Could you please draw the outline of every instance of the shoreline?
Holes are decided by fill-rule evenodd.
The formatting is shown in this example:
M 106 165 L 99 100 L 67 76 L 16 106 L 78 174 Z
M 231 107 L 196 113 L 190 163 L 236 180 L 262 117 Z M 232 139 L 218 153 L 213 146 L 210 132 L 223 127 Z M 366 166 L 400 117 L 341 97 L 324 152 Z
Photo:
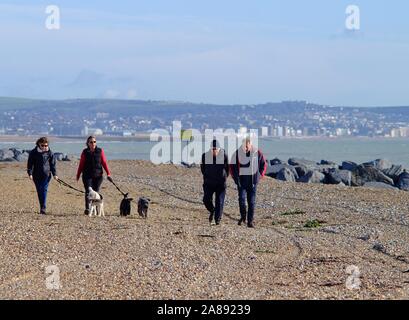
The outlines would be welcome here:
M 304 137 L 259 137 L 260 140 L 267 141 L 339 141 L 409 141 L 409 137 L 368 137 L 364 136 L 352 137 L 324 137 L 306 136 Z M 128 142 L 132 141 L 141 142 L 150 142 L 150 133 L 141 133 L 131 137 L 115 136 L 97 136 L 98 140 L 102 142 Z M 41 135 L 30 136 L 10 135 L 0 135 L 0 143 L 28 143 L 35 142 Z M 83 141 L 88 137 L 82 136 L 60 136 L 44 135 L 54 142 L 74 142 Z

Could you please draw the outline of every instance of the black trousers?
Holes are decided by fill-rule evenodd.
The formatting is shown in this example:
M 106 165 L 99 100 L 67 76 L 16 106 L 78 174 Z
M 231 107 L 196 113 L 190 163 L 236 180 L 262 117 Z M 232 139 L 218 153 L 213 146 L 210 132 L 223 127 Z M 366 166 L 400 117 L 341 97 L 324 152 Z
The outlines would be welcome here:
M 203 186 L 204 192 L 203 202 L 207 210 L 212 214 L 214 213 L 214 217 L 216 222 L 220 221 L 222 217 L 226 191 L 225 185 L 216 185 L 216 186 L 204 184 Z M 213 196 L 215 193 L 215 206 L 213 203 Z
M 82 180 L 84 185 L 85 191 L 85 206 L 86 210 L 89 210 L 89 203 L 87 198 L 89 193 L 89 192 L 88 188 L 91 187 L 94 191 L 99 192 L 101 184 L 102 184 L 103 180 L 103 176 L 94 178 L 92 178 L 84 177 L 83 175 Z

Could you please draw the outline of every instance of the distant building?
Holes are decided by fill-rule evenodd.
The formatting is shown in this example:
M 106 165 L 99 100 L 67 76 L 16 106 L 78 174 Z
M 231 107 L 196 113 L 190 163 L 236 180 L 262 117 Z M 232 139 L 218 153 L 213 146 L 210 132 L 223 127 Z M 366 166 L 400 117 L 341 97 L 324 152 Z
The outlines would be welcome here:
M 81 133 L 84 136 L 94 135 L 95 136 L 103 135 L 103 131 L 101 129 L 97 128 L 90 128 L 86 126 L 85 126 Z
M 393 138 L 400 137 L 400 129 L 395 128 L 391 130 L 391 132 L 390 136 Z

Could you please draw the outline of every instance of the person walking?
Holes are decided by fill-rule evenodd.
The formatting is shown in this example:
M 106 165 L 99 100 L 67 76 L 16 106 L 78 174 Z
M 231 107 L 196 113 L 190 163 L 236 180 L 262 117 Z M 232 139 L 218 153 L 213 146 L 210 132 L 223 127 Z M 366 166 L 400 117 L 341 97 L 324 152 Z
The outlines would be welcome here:
M 210 150 L 202 155 L 201 167 L 201 171 L 204 179 L 203 188 L 204 191 L 203 202 L 206 208 L 209 212 L 209 222 L 212 223 L 214 219 L 217 226 L 221 223 L 227 185 L 226 184 L 227 177 L 229 176 L 229 167 L 228 158 L 225 152 L 225 150 L 220 148 L 220 144 L 217 140 L 213 140 L 211 146 Z M 215 203 L 213 203 L 213 196 L 215 193 Z
M 56 168 L 56 160 L 53 153 L 49 147 L 49 141 L 47 137 L 40 137 L 36 142 L 36 147 L 30 151 L 27 163 L 27 172 L 30 180 L 34 182 L 36 189 L 38 197 L 40 208 L 40 214 L 45 215 L 46 213 L 46 207 L 48 188 L 49 184 L 51 180 L 52 176 L 58 181 L 58 178 Z
M 86 143 L 87 147 L 82 152 L 77 172 L 76 178 L 77 183 L 82 173 L 82 179 L 85 191 L 85 209 L 84 214 L 88 215 L 90 211 L 88 198 L 89 190 L 90 186 L 94 191 L 99 192 L 101 185 L 103 181 L 103 168 L 107 175 L 108 180 L 112 181 L 110 172 L 105 155 L 104 150 L 101 148 L 97 147 L 97 142 L 95 136 L 88 136 Z
M 262 152 L 253 146 L 251 140 L 248 136 L 243 142 L 242 146 L 234 153 L 231 160 L 230 169 L 232 177 L 238 188 L 238 193 L 240 212 L 240 219 L 237 225 L 241 225 L 247 221 L 247 225 L 250 229 L 255 227 L 254 220 L 254 214 L 255 210 L 257 186 L 259 182 L 265 175 L 267 168 L 267 164 L 264 156 Z M 246 205 L 246 199 L 248 206 L 248 211 Z

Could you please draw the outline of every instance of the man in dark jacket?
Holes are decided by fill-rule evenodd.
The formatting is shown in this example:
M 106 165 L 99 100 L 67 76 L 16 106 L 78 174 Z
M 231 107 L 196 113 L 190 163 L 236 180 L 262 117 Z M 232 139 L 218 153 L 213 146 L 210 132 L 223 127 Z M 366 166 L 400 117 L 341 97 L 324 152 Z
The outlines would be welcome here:
M 36 146 L 29 154 L 27 165 L 27 172 L 30 179 L 34 182 L 36 189 L 40 206 L 40 214 L 46 214 L 46 204 L 48 188 L 49 183 L 51 179 L 51 174 L 57 181 L 58 179 L 56 168 L 56 160 L 53 153 L 49 148 L 49 143 L 46 137 L 39 138 L 36 143 Z
M 240 225 L 246 222 L 247 218 L 247 226 L 250 228 L 254 228 L 254 213 L 255 207 L 257 186 L 259 182 L 265 175 L 267 168 L 267 164 L 262 152 L 254 147 L 251 142 L 250 138 L 246 138 L 243 142 L 242 147 L 237 150 L 233 155 L 230 167 L 231 174 L 238 188 L 239 203 L 240 209 L 240 215 L 241 217 L 238 223 Z M 248 212 L 246 206 L 246 199 L 248 204 Z
M 225 154 L 225 150 L 221 149 L 217 140 L 212 140 L 211 149 L 202 155 L 201 170 L 204 180 L 203 188 L 204 192 L 203 202 L 210 214 L 209 217 L 209 221 L 211 224 L 214 218 L 217 226 L 219 225 L 222 219 L 224 203 L 226 191 L 226 180 L 229 174 L 229 167 L 227 155 Z M 215 204 L 213 204 L 213 196 L 215 193 Z

